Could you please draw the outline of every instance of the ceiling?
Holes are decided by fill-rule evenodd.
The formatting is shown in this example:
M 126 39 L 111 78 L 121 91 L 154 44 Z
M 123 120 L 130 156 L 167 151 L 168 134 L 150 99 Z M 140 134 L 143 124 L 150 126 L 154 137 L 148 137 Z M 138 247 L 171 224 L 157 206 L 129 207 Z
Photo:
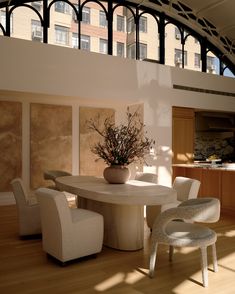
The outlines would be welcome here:
M 185 24 L 207 38 L 214 45 L 235 65 L 235 0 L 151 0 L 128 1 L 130 2 L 137 3 L 144 6 L 149 7 L 158 11 L 163 12 L 167 15 L 172 17 Z
M 235 0 L 143 0 L 123 1 L 116 1 L 119 2 L 130 2 L 148 7 L 161 12 L 165 12 L 165 14 L 174 18 L 198 32 L 199 34 L 204 36 L 222 52 L 232 63 L 235 67 Z M 16 0 L 0 0 L 0 2 L 16 3 L 19 2 L 28 2 L 30 1 Z

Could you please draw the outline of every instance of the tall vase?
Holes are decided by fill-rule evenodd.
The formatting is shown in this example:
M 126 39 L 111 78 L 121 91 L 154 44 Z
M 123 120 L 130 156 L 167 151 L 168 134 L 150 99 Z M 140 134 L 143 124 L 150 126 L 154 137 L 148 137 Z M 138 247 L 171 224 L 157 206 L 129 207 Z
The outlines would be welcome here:
M 130 173 L 129 168 L 121 165 L 112 165 L 110 166 L 105 168 L 103 174 L 104 177 L 107 182 L 111 184 L 123 184 L 128 180 L 130 176 Z

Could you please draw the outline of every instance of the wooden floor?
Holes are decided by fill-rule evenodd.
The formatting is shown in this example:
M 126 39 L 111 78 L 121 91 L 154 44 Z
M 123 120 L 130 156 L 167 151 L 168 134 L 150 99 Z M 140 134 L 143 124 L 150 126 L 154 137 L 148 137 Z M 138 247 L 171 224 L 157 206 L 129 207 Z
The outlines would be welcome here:
M 150 236 L 147 227 L 145 233 L 145 249 L 133 252 L 123 252 L 104 247 L 101 253 L 95 258 L 80 260 L 65 267 L 60 266 L 52 260 L 47 258 L 46 254 L 42 251 L 42 244 L 40 239 L 32 240 L 19 240 L 17 233 L 17 221 L 16 206 L 0 206 L 0 294 L 26 294 L 30 293 L 51 294 L 63 293 L 67 294 L 74 293 L 125 293 L 129 294 L 146 293 L 157 293 L 162 294 L 167 293 L 188 294 L 200 293 L 226 294 L 235 294 L 235 217 L 221 217 L 221 221 L 212 226 L 218 234 L 217 248 L 219 272 L 209 271 L 209 288 L 203 288 L 201 284 L 200 259 L 199 251 L 190 249 L 176 250 L 172 264 L 168 262 L 167 248 L 163 245 L 159 249 L 155 279 L 151 279 L 147 276 L 148 270 Z M 210 262 L 209 269 L 213 268 Z

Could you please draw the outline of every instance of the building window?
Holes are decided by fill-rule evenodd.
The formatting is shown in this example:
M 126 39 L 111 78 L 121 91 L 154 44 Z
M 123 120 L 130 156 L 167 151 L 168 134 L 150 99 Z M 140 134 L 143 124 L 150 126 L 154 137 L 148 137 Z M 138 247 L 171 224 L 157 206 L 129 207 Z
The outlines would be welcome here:
M 86 35 L 81 35 L 81 49 L 83 50 L 90 51 L 90 36 Z
M 36 10 L 40 11 L 42 6 L 42 2 L 40 1 L 34 1 L 32 3 L 31 1 L 32 8 L 33 6 Z
M 0 11 L 0 22 L 4 29 L 6 30 L 6 16 L 5 11 Z M 13 14 L 11 14 L 10 23 L 10 33 L 13 33 Z
M 141 16 L 139 20 L 139 31 L 143 33 L 147 33 L 147 17 Z
M 76 33 L 72 33 L 72 47 L 77 49 L 78 47 L 78 34 Z
M 69 45 L 69 28 L 63 26 L 57 25 L 55 25 L 55 43 L 63 45 Z
M 100 39 L 99 48 L 99 52 L 105 54 L 107 54 L 108 50 L 108 43 L 106 39 Z
M 175 27 L 175 39 L 180 40 L 181 39 L 181 35 L 180 31 L 178 27 Z
M 72 18 L 74 22 L 78 22 L 77 16 L 73 8 L 72 13 Z M 78 6 L 79 5 L 75 4 L 74 5 L 76 9 L 77 12 L 78 10 Z
M 82 14 L 82 22 L 86 24 L 90 24 L 90 8 L 87 7 L 83 7 Z
M 125 21 L 124 16 L 118 15 L 117 16 L 117 31 L 124 32 L 125 30 Z
M 31 26 L 32 36 L 32 40 L 41 42 L 42 41 L 43 33 L 41 25 L 41 22 L 38 20 L 31 20 Z
M 136 27 L 134 22 L 134 18 L 132 17 L 128 19 L 127 24 L 127 32 L 130 33 L 134 32 Z
M 55 2 L 55 11 L 58 12 L 63 13 L 70 14 L 70 8 L 69 4 L 63 1 L 57 1 L 59 2 Z
M 132 45 L 128 45 L 127 50 L 127 54 L 128 58 L 133 59 L 137 58 L 136 57 L 136 45 L 134 44 L 130 44 Z
M 124 48 L 124 43 L 118 42 L 117 43 L 117 56 L 122 57 L 124 57 L 124 50 L 125 46 Z
M 100 27 L 106 28 L 107 26 L 107 22 L 106 15 L 104 11 L 99 11 L 99 23 Z
M 197 53 L 195 53 L 194 62 L 194 66 L 198 68 L 200 67 L 200 65 L 201 55 Z
M 175 65 L 178 66 L 182 65 L 183 60 L 182 59 L 182 50 L 178 49 L 175 49 Z M 187 65 L 187 51 L 184 51 L 184 65 Z
M 140 43 L 139 46 L 139 56 L 140 54 L 139 58 L 142 60 L 146 58 L 147 58 L 147 44 Z
M 210 72 L 212 72 L 216 70 L 215 59 L 215 57 L 207 56 L 207 70 Z

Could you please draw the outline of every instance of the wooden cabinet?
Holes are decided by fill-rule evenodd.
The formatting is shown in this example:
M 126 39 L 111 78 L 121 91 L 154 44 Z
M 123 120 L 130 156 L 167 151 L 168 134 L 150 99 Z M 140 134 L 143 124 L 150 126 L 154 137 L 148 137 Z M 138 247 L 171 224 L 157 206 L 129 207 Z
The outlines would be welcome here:
M 194 109 L 190 108 L 178 107 L 173 107 L 172 110 L 172 148 L 173 154 L 172 163 L 189 163 L 193 161 L 194 147 Z
M 225 212 L 230 213 L 232 212 L 235 213 L 235 171 L 221 171 L 222 178 L 221 193 L 221 203 L 222 207 Z
M 201 195 L 199 196 L 206 197 L 213 197 L 217 198 L 221 200 L 221 172 L 220 170 L 206 169 L 202 169 L 201 188 Z

